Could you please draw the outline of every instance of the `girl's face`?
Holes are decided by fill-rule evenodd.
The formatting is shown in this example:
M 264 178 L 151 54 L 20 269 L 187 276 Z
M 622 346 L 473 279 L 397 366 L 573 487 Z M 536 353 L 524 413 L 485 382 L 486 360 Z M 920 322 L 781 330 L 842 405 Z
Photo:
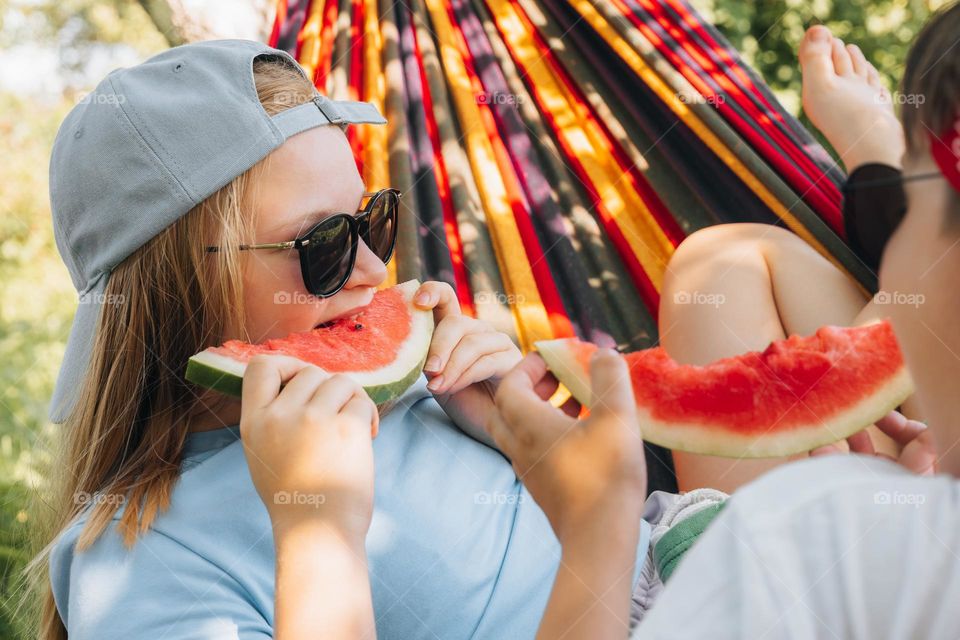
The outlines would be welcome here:
M 354 214 L 359 208 L 365 187 L 358 172 L 351 149 L 343 132 L 337 126 L 320 126 L 293 136 L 271 154 L 249 194 L 248 210 L 255 212 L 254 243 L 269 243 L 293 240 L 322 219 L 336 213 Z M 386 278 L 386 268 L 361 239 L 354 269 L 344 288 L 329 298 L 318 298 L 308 293 L 302 280 L 298 252 L 294 250 L 257 250 L 244 252 L 244 298 L 247 327 L 251 340 L 257 342 L 295 332 L 307 331 L 322 323 L 347 315 L 370 303 L 376 289 Z M 228 327 L 228 337 L 237 337 L 236 328 Z M 386 185 L 369 185 L 374 189 Z
M 920 389 L 935 389 L 946 380 L 953 384 L 957 362 L 955 354 L 960 354 L 960 328 L 956 320 L 960 314 L 960 299 L 957 295 L 957 281 L 960 276 L 960 221 L 948 220 L 956 213 L 951 210 L 952 189 L 946 179 L 933 179 L 905 183 L 908 206 L 907 214 L 886 246 L 880 269 L 880 289 L 886 296 L 887 304 L 879 305 L 881 313 L 891 318 L 908 364 Z M 938 171 L 937 166 L 927 154 L 904 156 L 903 171 L 905 176 Z

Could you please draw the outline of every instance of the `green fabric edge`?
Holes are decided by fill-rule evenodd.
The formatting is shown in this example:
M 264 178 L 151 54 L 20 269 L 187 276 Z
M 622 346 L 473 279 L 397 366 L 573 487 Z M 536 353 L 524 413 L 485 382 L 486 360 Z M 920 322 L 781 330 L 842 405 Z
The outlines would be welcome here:
M 653 551 L 654 562 L 662 582 L 666 583 L 685 553 L 696 541 L 703 532 L 725 506 L 726 501 L 710 506 L 685 519 L 671 527 L 655 545 Z

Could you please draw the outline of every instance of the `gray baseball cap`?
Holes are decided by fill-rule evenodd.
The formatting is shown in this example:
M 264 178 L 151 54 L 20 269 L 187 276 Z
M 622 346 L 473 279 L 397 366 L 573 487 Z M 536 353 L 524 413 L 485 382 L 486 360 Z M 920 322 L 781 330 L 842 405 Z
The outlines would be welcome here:
M 55 240 L 80 297 L 50 408 L 50 420 L 63 423 L 71 410 L 90 359 L 98 318 L 103 305 L 114 303 L 105 296 L 106 283 L 114 267 L 181 216 L 269 154 L 291 136 L 316 126 L 335 124 L 344 129 L 348 123 L 387 123 L 372 103 L 331 100 L 317 93 L 313 100 L 269 117 L 258 99 L 252 68 L 255 57 L 274 56 L 287 60 L 308 77 L 288 53 L 251 40 L 218 40 L 189 44 L 167 50 L 134 67 L 114 70 L 72 110 L 60 127 L 53 146 L 50 167 L 50 193 Z

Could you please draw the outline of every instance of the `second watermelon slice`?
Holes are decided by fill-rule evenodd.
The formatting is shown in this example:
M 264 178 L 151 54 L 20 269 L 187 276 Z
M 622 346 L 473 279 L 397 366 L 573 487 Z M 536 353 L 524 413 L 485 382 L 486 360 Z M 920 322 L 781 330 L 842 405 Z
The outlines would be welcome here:
M 730 457 L 777 457 L 804 452 L 845 438 L 875 422 L 902 403 L 914 389 L 890 323 L 883 321 L 859 327 L 823 327 L 810 337 L 794 336 L 775 342 L 762 352 L 750 352 L 702 366 L 679 365 L 660 347 L 625 354 L 631 375 L 642 435 L 645 440 L 676 450 Z M 550 369 L 582 405 L 590 406 L 589 360 L 596 346 L 574 339 L 541 341 L 535 345 Z

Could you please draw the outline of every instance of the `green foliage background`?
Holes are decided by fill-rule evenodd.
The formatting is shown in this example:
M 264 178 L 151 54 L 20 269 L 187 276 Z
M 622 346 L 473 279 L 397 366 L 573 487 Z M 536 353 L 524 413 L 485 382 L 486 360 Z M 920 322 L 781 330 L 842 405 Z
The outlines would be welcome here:
M 97 79 L 84 76 L 85 61 L 94 53 L 128 46 L 144 57 L 166 47 L 166 42 L 134 0 L 0 0 L 0 51 L 22 44 L 56 49 L 66 86 L 61 95 L 21 95 L 0 87 L 0 563 L 0 638 L 27 637 L 26 623 L 13 615 L 15 575 L 30 553 L 25 536 L 37 504 L 28 498 L 42 490 L 49 460 L 45 453 L 58 430 L 46 421 L 46 410 L 76 304 L 75 294 L 52 238 L 47 187 L 49 153 L 58 125 L 81 94 L 90 90 Z M 694 5 L 719 28 L 756 68 L 792 112 L 799 113 L 800 78 L 795 52 L 805 27 L 817 22 L 827 24 L 837 36 L 858 43 L 892 88 L 897 86 L 907 49 L 925 17 L 942 2 L 915 0 L 759 0 L 693 0 Z

